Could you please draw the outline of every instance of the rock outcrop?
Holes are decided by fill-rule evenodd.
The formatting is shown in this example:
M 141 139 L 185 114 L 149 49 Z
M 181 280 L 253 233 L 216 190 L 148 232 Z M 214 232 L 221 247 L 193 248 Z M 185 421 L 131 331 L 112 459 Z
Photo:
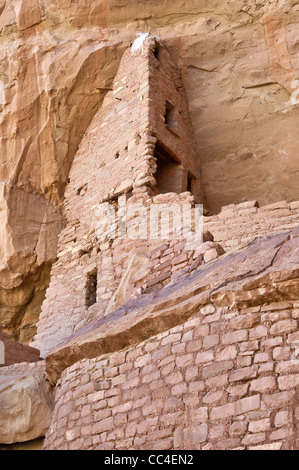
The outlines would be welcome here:
M 298 96 L 298 3 L 290 0 L 252 1 L 228 1 L 179 0 L 168 2 L 126 0 L 120 9 L 117 0 L 68 1 L 64 0 L 0 0 L 1 59 L 0 74 L 1 143 L 0 192 L 1 212 L 0 320 L 7 331 L 14 334 L 15 338 L 27 343 L 33 338 L 52 263 L 55 258 L 57 236 L 64 223 L 61 205 L 71 163 L 84 133 L 101 104 L 104 96 L 111 84 L 124 50 L 133 40 L 137 31 L 150 31 L 161 38 L 181 69 L 201 162 L 208 209 L 218 212 L 221 206 L 257 198 L 261 205 L 283 199 L 290 201 L 299 199 L 297 146 Z
M 0 444 L 9 444 L 17 442 L 26 442 L 44 436 L 49 426 L 53 407 L 53 399 L 51 387 L 45 377 L 43 369 L 43 363 L 23 364 L 19 366 L 12 366 L 1 369 L 0 382 Z
M 14 364 L 21 363 L 32 363 L 40 361 L 40 350 L 12 341 L 8 334 L 3 333 L 0 325 L 0 368 Z

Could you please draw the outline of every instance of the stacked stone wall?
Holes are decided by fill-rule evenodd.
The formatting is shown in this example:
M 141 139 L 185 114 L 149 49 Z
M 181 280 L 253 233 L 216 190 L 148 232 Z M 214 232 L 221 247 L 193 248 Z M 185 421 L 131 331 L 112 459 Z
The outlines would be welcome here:
M 78 362 L 64 371 L 57 385 L 54 413 L 45 443 L 45 449 L 170 449 L 254 449 L 298 449 L 299 403 L 298 389 L 299 381 L 299 365 L 294 348 L 299 339 L 298 326 L 299 302 L 277 302 L 242 310 L 218 308 L 211 304 L 206 305 L 192 318 L 185 323 L 137 345 L 112 354 Z
M 257 201 L 250 201 L 235 205 L 231 205 L 223 207 L 220 213 L 216 215 L 204 217 L 204 228 L 213 234 L 215 241 L 223 246 L 226 251 L 230 250 L 249 243 L 258 238 L 276 233 L 289 231 L 298 226 L 299 220 L 299 201 L 291 202 L 282 201 L 261 207 L 260 208 Z

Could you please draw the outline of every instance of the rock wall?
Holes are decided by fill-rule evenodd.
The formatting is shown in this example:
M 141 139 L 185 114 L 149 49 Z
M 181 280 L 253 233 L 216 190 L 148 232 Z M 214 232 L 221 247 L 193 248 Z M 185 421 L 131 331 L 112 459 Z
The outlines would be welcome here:
M 0 444 L 10 444 L 18 442 L 27 442 L 44 436 L 49 426 L 54 403 L 51 386 L 45 376 L 45 365 L 43 361 L 38 362 L 16 364 L 8 367 L 1 368 L 0 379 Z
M 299 202 L 297 201 L 290 203 L 283 201 L 260 207 L 258 201 L 249 201 L 236 205 L 224 206 L 218 215 L 204 217 L 204 226 L 205 230 L 211 231 L 216 242 L 220 243 L 227 251 L 233 250 L 241 246 L 248 244 L 261 237 L 276 233 L 282 233 L 294 229 L 298 226 L 299 218 Z
M 290 232 L 265 237 L 236 252 L 232 252 L 199 267 L 192 273 L 159 291 L 131 300 L 115 311 L 85 327 L 49 353 L 46 358 L 47 378 L 56 385 L 55 406 L 45 443 L 45 449 L 150 449 L 154 450 L 191 449 L 270 449 L 298 449 L 298 346 L 299 342 L 298 327 L 298 228 Z
M 181 69 L 186 90 L 201 163 L 208 207 L 217 213 L 223 205 L 256 199 L 263 205 L 283 199 L 291 201 L 299 199 L 297 146 L 298 96 L 298 2 L 289 0 L 251 1 L 240 0 L 227 2 L 195 0 L 169 2 L 126 0 L 120 7 L 117 0 L 68 1 L 64 0 L 0 0 L 0 32 L 1 54 L 0 78 L 1 198 L 1 224 L 0 319 L 6 329 L 24 342 L 30 342 L 49 278 L 50 267 L 55 257 L 57 236 L 63 225 L 61 204 L 70 166 L 82 137 L 113 79 L 123 52 L 135 37 L 136 31 L 149 31 L 161 37 Z
M 45 442 L 45 448 L 51 450 L 131 449 L 168 450 L 212 449 L 221 450 L 237 449 L 262 450 L 298 449 L 299 408 L 298 385 L 298 361 L 293 360 L 295 340 L 299 344 L 298 325 L 299 303 L 280 302 L 246 309 L 217 308 L 209 303 L 200 310 L 196 316 L 183 324 L 138 345 L 113 354 L 82 360 L 64 371 L 56 389 L 56 402 L 51 424 Z

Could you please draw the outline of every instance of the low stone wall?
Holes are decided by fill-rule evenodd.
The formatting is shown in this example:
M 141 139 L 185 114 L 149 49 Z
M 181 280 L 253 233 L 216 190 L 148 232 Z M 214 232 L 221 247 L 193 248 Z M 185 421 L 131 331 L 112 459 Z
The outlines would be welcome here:
M 51 425 L 45 440 L 45 449 L 186 449 L 294 449 L 299 447 L 297 436 L 299 424 L 299 365 L 294 348 L 299 339 L 298 326 L 299 302 L 276 302 L 276 303 L 239 310 L 231 308 L 217 308 L 211 303 L 200 309 L 196 315 L 183 324 L 128 349 L 92 359 L 85 359 L 64 370 L 58 382 L 56 392 L 56 402 Z
M 206 245 L 203 249 L 209 251 L 186 251 L 182 246 L 179 234 L 173 241 L 138 239 L 117 239 L 100 245 L 93 230 L 77 226 L 69 227 L 62 232 L 59 243 L 60 249 L 58 260 L 53 266 L 51 282 L 46 294 L 37 328 L 37 334 L 32 346 L 39 348 L 43 357 L 60 342 L 97 318 L 103 317 L 125 274 L 132 257 L 139 253 L 150 257 L 149 264 L 133 278 L 125 296 L 126 300 L 133 294 L 156 291 L 194 269 L 201 265 L 201 254 L 204 254 L 204 262 L 214 259 L 223 252 L 219 245 L 227 252 L 267 235 L 290 230 L 299 224 L 299 202 L 290 203 L 282 202 L 259 208 L 256 200 L 241 204 L 224 207 L 220 214 L 204 218 L 204 230 L 213 234 L 215 244 L 211 246 Z M 191 194 L 187 192 L 179 195 L 171 193 L 151 197 L 145 192 L 128 199 L 128 206 L 144 199 L 145 207 L 149 210 L 151 204 L 195 204 Z M 98 269 L 97 288 L 97 302 L 91 306 L 86 305 L 86 288 L 88 275 Z M 131 224 L 134 228 L 134 216 Z M 168 224 L 166 217 L 163 223 Z M 162 222 L 160 229 L 164 230 Z
M 40 361 L 40 351 L 36 349 L 20 343 L 13 341 L 9 335 L 3 332 L 0 324 L 0 369 L 6 366 L 9 366 L 18 363 L 25 363 L 23 362 L 31 363 Z M 0 373 L 1 376 L 1 370 Z
M 203 243 L 199 244 L 196 249 L 192 249 L 188 248 L 188 243 L 185 238 L 168 241 L 149 253 L 149 262 L 139 270 L 135 274 L 132 279 L 131 284 L 128 289 L 128 297 L 134 295 L 151 293 L 161 289 L 169 283 L 173 283 L 182 277 L 193 271 L 203 264 L 213 260 L 225 253 L 224 249 L 220 245 L 215 243 L 213 236 L 208 232 L 203 233 Z
M 45 361 L 41 360 L 37 362 L 28 363 L 28 362 L 19 363 L 8 366 L 2 367 L 0 371 L 0 377 L 3 376 L 15 376 L 36 375 L 40 375 L 44 374 L 45 376 Z
M 260 207 L 257 201 L 249 201 L 236 205 L 231 205 L 223 207 L 220 213 L 212 216 L 204 217 L 204 229 L 210 231 L 213 235 L 216 242 L 221 244 L 226 251 L 253 241 L 258 238 L 272 234 L 291 230 L 299 225 L 299 202 L 289 202 L 283 201 L 258 208 Z

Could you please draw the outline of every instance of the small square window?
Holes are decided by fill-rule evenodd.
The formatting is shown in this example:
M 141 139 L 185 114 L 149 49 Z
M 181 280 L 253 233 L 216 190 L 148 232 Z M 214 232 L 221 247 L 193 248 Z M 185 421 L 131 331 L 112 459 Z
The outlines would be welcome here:
M 177 128 L 178 126 L 177 119 L 177 115 L 176 108 L 168 101 L 166 101 L 166 107 L 165 120 L 165 124 L 171 128 Z

